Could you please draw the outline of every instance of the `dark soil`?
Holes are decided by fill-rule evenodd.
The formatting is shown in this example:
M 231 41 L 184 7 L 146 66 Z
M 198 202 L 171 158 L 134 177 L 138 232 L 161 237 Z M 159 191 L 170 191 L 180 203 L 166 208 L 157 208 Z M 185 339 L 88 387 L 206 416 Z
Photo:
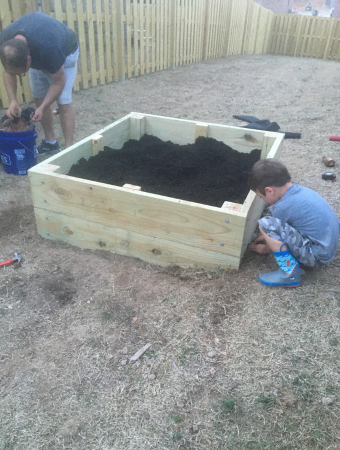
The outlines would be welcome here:
M 121 150 L 114 150 L 108 147 L 98 154 L 87 161 L 83 158 L 71 168 L 69 175 L 76 177 L 118 186 L 122 186 L 126 183 L 141 186 L 142 191 L 213 206 L 221 207 L 225 201 L 233 202 L 242 204 L 250 190 L 247 183 L 248 174 L 254 164 L 260 157 L 260 150 L 255 149 L 248 153 L 241 153 L 212 138 L 199 137 L 194 144 L 182 145 L 175 144 L 169 141 L 165 142 L 156 137 L 149 135 L 144 135 L 140 141 L 132 140 L 127 141 Z

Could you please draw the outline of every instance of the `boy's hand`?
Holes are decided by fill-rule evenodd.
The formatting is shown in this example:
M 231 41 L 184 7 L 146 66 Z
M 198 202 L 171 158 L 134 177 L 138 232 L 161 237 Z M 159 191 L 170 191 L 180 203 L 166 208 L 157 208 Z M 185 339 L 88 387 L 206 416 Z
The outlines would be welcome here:
M 270 248 L 267 244 L 263 236 L 261 234 L 255 241 L 249 245 L 249 248 L 253 251 L 260 254 L 264 254 L 271 253 L 271 249 Z

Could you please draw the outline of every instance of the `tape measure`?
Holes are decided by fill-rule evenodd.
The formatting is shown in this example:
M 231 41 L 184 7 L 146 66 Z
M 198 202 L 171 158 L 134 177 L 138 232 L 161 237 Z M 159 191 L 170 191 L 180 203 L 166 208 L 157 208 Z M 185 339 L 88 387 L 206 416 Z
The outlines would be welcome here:
M 325 172 L 322 176 L 322 179 L 327 180 L 335 181 L 336 177 L 337 176 L 333 173 L 329 172 Z

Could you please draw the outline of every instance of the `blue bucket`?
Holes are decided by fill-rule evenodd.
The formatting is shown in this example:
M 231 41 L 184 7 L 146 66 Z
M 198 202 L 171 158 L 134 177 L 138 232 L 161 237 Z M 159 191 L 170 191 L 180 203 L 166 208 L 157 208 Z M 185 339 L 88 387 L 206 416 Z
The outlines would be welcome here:
M 27 170 L 37 164 L 37 156 L 38 152 L 36 146 L 37 133 L 34 126 L 31 130 L 20 132 L 7 132 L 0 129 L 0 149 L 1 159 L 5 172 L 9 174 L 20 175 L 27 175 Z

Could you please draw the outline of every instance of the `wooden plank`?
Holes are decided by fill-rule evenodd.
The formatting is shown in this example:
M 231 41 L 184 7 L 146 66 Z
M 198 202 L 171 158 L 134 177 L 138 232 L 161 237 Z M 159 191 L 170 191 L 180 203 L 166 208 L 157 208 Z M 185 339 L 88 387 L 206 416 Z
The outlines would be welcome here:
M 197 265 L 213 269 L 239 269 L 239 258 L 221 253 L 203 250 L 184 243 L 178 243 L 165 239 L 145 235 L 110 226 L 104 226 L 100 224 L 79 218 L 66 216 L 61 213 L 50 212 L 36 207 L 34 210 L 39 234 L 45 238 L 61 241 L 81 248 L 107 250 L 126 256 L 139 258 L 154 264 L 165 265 L 177 265 L 184 268 L 193 267 Z
M 167 21 L 166 23 L 165 14 L 165 0 L 161 0 L 160 5 L 160 56 L 160 70 L 164 70 L 165 66 L 164 59 L 164 48 L 165 44 L 164 39 L 164 31 Z
M 124 18 L 121 0 L 112 0 L 113 30 L 113 54 L 114 74 L 114 78 L 116 81 L 125 79 L 125 60 L 124 37 Z
M 248 245 L 252 240 L 253 235 L 256 229 L 258 224 L 258 220 L 260 219 L 262 213 L 265 206 L 265 202 L 259 197 L 255 195 L 255 193 L 251 191 L 248 196 L 248 200 L 250 206 L 248 210 L 242 245 L 242 249 L 241 251 L 242 257 L 247 248 Z
M 145 126 L 146 120 L 144 115 L 140 114 L 134 114 L 130 115 L 130 139 L 140 140 L 141 138 L 145 133 Z
M 205 0 L 204 22 L 203 32 L 202 43 L 203 41 L 202 48 L 202 59 L 203 61 L 207 60 L 208 56 L 208 47 L 209 29 L 210 25 L 209 21 L 210 15 L 210 5 L 209 0 Z
M 145 74 L 145 34 L 144 29 L 145 31 L 144 16 L 144 1 L 139 1 L 138 6 L 139 6 L 138 10 L 139 18 L 139 43 L 140 65 L 140 73 L 141 75 Z
M 148 2 L 144 5 L 145 11 L 145 70 L 148 75 L 151 71 L 151 63 L 152 65 L 151 57 L 152 53 L 151 48 L 152 50 L 151 43 L 151 15 L 152 5 Z
M 132 72 L 134 72 L 132 65 L 132 38 L 133 20 L 131 8 L 131 1 L 127 1 L 129 2 L 126 2 L 126 50 L 127 54 L 126 58 L 127 68 L 127 74 L 128 78 L 132 77 Z
M 194 142 L 196 122 L 182 119 L 172 119 L 154 115 L 146 115 L 146 122 L 145 133 L 156 136 L 165 141 L 170 140 L 173 142 L 181 145 Z M 249 152 L 254 148 L 262 149 L 264 135 L 264 131 L 246 129 L 239 127 L 228 127 L 228 126 L 206 123 L 208 127 L 208 136 L 223 142 L 238 151 L 245 152 Z
M 160 0 L 157 0 L 156 5 L 156 71 L 160 70 L 161 49 L 160 28 L 160 11 L 161 7 L 160 4 Z
M 155 72 L 156 68 L 156 7 L 155 2 L 152 2 L 151 6 L 152 10 L 151 15 L 151 44 L 152 48 L 151 53 L 151 72 Z M 172 38 L 173 36 L 173 26 L 174 26 L 173 22 L 174 18 L 172 16 L 170 19 L 172 23 Z M 174 49 L 173 51 L 172 58 L 174 58 Z M 173 8 L 174 10 L 174 6 L 172 2 Z M 174 46 L 174 41 L 173 44 Z
M 282 143 L 284 139 L 284 134 L 282 133 L 269 132 L 265 132 L 261 151 L 261 159 L 264 159 L 268 157 L 268 155 L 273 148 L 275 148 L 275 154 L 278 154 L 277 150 L 279 146 L 281 146 Z
M 63 18 L 62 3 L 57 1 L 55 1 L 54 4 L 54 15 L 55 19 L 61 22 L 63 22 Z
M 228 0 L 229 20 L 229 29 L 227 41 L 228 41 L 226 55 L 228 56 L 233 54 L 233 25 L 234 27 L 233 20 L 233 2 L 232 0 Z
M 123 188 L 71 177 L 66 175 L 41 173 L 36 171 L 30 174 L 30 182 L 34 207 L 71 217 L 75 217 L 106 226 L 173 242 L 236 257 L 240 255 L 245 219 L 240 213 L 144 192 L 134 192 Z
M 315 41 L 315 31 L 316 27 L 317 19 L 316 17 L 311 17 L 310 24 L 309 32 L 308 37 L 308 44 L 307 44 L 305 56 L 307 57 L 311 57 L 313 53 L 313 48 Z
M 89 54 L 89 59 L 91 79 L 91 83 L 92 87 L 98 85 L 97 78 L 97 71 L 95 42 L 94 23 L 93 7 L 92 0 L 86 0 L 86 10 L 87 30 L 88 34 Z
M 323 59 L 329 59 L 329 54 L 331 46 L 333 39 L 334 32 L 335 28 L 336 21 L 335 20 L 331 20 L 329 24 L 330 25 L 328 35 L 327 40 L 324 51 L 323 55 Z
M 102 135 L 98 135 L 91 139 L 92 147 L 92 155 L 94 156 L 98 154 L 99 152 L 104 150 L 103 137 Z
M 141 187 L 139 186 L 134 185 L 130 184 L 126 183 L 128 184 L 124 184 L 123 187 L 123 188 L 128 189 L 135 191 L 141 191 Z
M 6 1 L 1 4 L 0 16 L 2 28 L 3 29 L 5 28 L 11 23 L 12 19 L 11 13 L 8 2 Z M 1 102 L 3 107 L 6 108 L 9 106 L 9 102 L 6 89 L 5 88 L 3 81 L 3 69 L 4 71 L 2 64 L 0 64 L 0 75 L 1 79 L 0 86 L 0 94 Z M 17 84 L 19 84 L 18 81 L 17 79 Z
M 105 58 L 104 51 L 104 47 L 103 24 L 103 20 L 102 3 L 97 1 L 96 4 L 96 19 L 97 29 L 96 27 L 97 35 L 97 46 L 98 52 L 97 56 L 98 60 L 99 79 L 101 85 L 105 85 L 105 68 L 104 64 Z
M 118 149 L 122 148 L 125 142 L 130 139 L 130 122 L 127 118 L 123 118 L 88 137 L 57 154 L 52 156 L 43 162 L 45 163 L 41 165 L 34 166 L 36 171 L 44 172 L 45 164 L 53 164 L 59 166 L 58 173 L 67 174 L 73 164 L 75 164 L 82 158 L 88 159 L 93 155 L 92 144 L 92 139 L 95 139 L 99 135 L 103 135 L 103 145 L 113 148 Z
M 84 89 L 88 88 L 89 84 L 88 81 L 89 79 L 88 74 L 87 51 L 85 30 L 85 22 L 84 5 L 83 0 L 77 0 L 76 7 L 77 8 L 76 19 L 78 22 L 78 30 L 79 36 L 78 36 L 80 55 L 81 79 L 82 84 Z
M 66 4 L 66 14 L 67 26 L 75 32 L 76 32 L 75 25 L 75 16 L 73 8 L 73 2 L 67 1 Z M 73 88 L 74 91 L 78 91 L 79 89 L 79 84 L 78 77 L 76 77 Z M 79 38 L 77 36 L 78 40 L 79 42 Z M 79 66 L 79 62 L 78 60 L 78 64 Z
M 195 127 L 195 133 L 194 138 L 195 142 L 196 140 L 199 136 L 207 137 L 208 135 L 208 129 L 209 125 L 204 123 L 197 123 Z
M 163 54 L 164 65 L 163 69 L 165 70 L 169 68 L 169 42 L 168 38 L 169 32 L 168 34 L 169 28 L 169 24 L 168 20 L 169 14 L 169 0 L 165 0 L 164 5 L 164 25 L 163 23 L 164 29 L 164 56 Z
M 50 15 L 51 11 L 51 4 L 50 0 L 40 0 L 41 8 L 43 13 Z
M 105 35 L 105 55 L 106 69 L 107 83 L 110 83 L 113 79 L 113 74 L 112 51 L 111 32 L 112 16 L 110 13 L 110 5 L 109 0 L 104 0 L 104 13 Z M 130 5 L 130 2 L 126 3 Z

